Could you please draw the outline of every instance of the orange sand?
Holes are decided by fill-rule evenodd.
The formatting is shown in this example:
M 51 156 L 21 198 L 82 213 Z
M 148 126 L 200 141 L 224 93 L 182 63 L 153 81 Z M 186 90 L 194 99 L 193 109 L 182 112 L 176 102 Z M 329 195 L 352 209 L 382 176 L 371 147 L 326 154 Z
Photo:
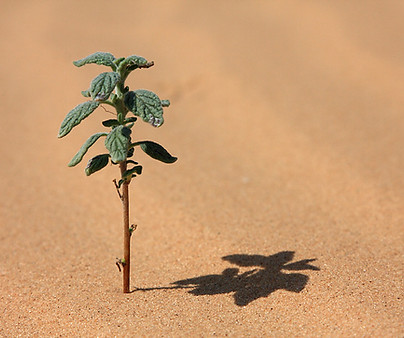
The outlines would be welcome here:
M 46 1 L 3 2 L 0 6 L 1 145 L 0 262 L 0 336 L 314 336 L 404 336 L 403 324 L 404 124 L 404 4 L 399 1 L 119 1 Z M 65 166 L 89 135 L 102 130 L 99 118 L 111 118 L 101 108 L 62 140 L 56 138 L 60 124 L 67 112 L 83 100 L 80 93 L 104 67 L 92 65 L 77 69 L 71 62 L 96 51 L 110 51 L 117 57 L 138 54 L 156 62 L 153 68 L 136 72 L 128 82 L 132 89 L 147 88 L 172 101 L 163 127 L 157 130 L 139 121 L 134 138 L 156 140 L 180 158 L 176 165 L 164 165 L 138 154 L 145 171 L 131 186 L 132 220 L 139 225 L 133 237 L 132 287 L 141 288 L 130 294 L 121 294 L 121 278 L 114 261 L 121 256 L 121 208 L 111 181 L 119 174 L 115 166 L 87 178 L 83 171 L 86 161 L 76 169 Z M 89 152 L 92 156 L 103 149 L 102 141 Z

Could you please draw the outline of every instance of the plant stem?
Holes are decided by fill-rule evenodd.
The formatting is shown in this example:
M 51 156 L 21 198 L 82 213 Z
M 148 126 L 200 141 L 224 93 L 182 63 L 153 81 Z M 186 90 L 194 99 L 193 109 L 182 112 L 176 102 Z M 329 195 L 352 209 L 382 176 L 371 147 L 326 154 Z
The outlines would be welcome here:
M 123 293 L 130 293 L 130 241 L 129 218 L 129 182 L 124 182 L 122 186 L 122 194 L 123 216 L 124 237 L 123 235 L 124 252 L 123 279 Z M 127 165 L 126 161 L 120 163 L 120 167 L 121 175 L 127 170 Z

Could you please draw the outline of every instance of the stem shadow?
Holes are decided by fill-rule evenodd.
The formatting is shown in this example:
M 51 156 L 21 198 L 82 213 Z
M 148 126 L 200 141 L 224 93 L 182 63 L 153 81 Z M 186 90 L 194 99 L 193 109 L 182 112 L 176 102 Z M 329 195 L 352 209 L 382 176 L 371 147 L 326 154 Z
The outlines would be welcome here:
M 239 268 L 232 267 L 224 269 L 221 274 L 214 274 L 201 276 L 172 282 L 173 286 L 152 288 L 136 289 L 134 291 L 168 290 L 175 289 L 192 289 L 188 292 L 196 296 L 226 294 L 233 293 L 235 304 L 239 306 L 246 306 L 255 300 L 267 297 L 272 293 L 278 290 L 284 290 L 297 293 L 301 292 L 307 284 L 309 277 L 301 273 L 286 273 L 282 270 L 292 271 L 314 270 L 319 272 L 320 268 L 310 264 L 317 259 L 308 259 L 292 262 L 295 253 L 292 251 L 283 251 L 272 255 L 266 256 L 260 255 L 238 254 L 230 255 L 222 257 L 223 260 L 243 268 L 253 268 L 241 273 Z

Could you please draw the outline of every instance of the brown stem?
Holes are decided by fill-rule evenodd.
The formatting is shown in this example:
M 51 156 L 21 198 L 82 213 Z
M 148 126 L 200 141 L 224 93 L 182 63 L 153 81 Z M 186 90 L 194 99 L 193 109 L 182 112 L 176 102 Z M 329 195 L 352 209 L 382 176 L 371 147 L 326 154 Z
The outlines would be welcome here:
M 123 216 L 123 220 L 124 234 L 123 238 L 124 250 L 123 278 L 123 293 L 130 293 L 130 241 L 129 218 L 129 188 L 128 190 L 129 182 L 124 182 L 122 186 L 122 194 Z M 120 164 L 121 177 L 127 169 L 127 165 L 126 160 Z

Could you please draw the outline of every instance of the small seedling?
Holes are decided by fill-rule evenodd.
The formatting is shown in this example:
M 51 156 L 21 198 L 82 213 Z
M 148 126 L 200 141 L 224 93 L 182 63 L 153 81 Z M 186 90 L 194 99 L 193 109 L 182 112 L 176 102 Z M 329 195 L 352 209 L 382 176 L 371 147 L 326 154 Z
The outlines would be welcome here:
M 130 158 L 133 157 L 135 148 L 140 147 L 148 156 L 165 163 L 173 163 L 178 159 L 172 156 L 160 145 L 151 141 L 133 141 L 131 137 L 133 127 L 138 117 L 155 127 L 160 127 L 163 123 L 163 107 L 168 107 L 171 103 L 167 100 L 160 100 L 156 94 L 150 91 L 142 89 L 131 91 L 125 85 L 125 81 L 130 73 L 137 69 L 149 68 L 154 65 L 153 61 L 149 62 L 143 57 L 133 55 L 126 58 L 115 58 L 111 53 L 97 52 L 77 61 L 72 62 L 75 66 L 80 67 L 87 64 L 95 64 L 109 66 L 113 71 L 102 73 L 93 79 L 88 90 L 82 91 L 82 95 L 90 100 L 78 105 L 69 112 L 62 123 L 58 135 L 59 139 L 66 136 L 71 130 L 92 113 L 100 106 L 106 111 L 102 104 L 113 106 L 115 118 L 102 121 L 103 126 L 110 129 L 105 132 L 100 132 L 90 136 L 67 166 L 73 167 L 79 163 L 92 145 L 100 138 L 105 137 L 105 146 L 108 152 L 91 158 L 85 168 L 85 172 L 88 176 L 104 168 L 110 163 L 120 166 L 120 180 L 113 180 L 116 189 L 123 206 L 124 246 L 124 258 L 116 260 L 119 271 L 123 268 L 123 293 L 130 293 L 130 238 L 137 226 L 129 223 L 129 185 L 132 179 L 142 173 L 142 166 Z

